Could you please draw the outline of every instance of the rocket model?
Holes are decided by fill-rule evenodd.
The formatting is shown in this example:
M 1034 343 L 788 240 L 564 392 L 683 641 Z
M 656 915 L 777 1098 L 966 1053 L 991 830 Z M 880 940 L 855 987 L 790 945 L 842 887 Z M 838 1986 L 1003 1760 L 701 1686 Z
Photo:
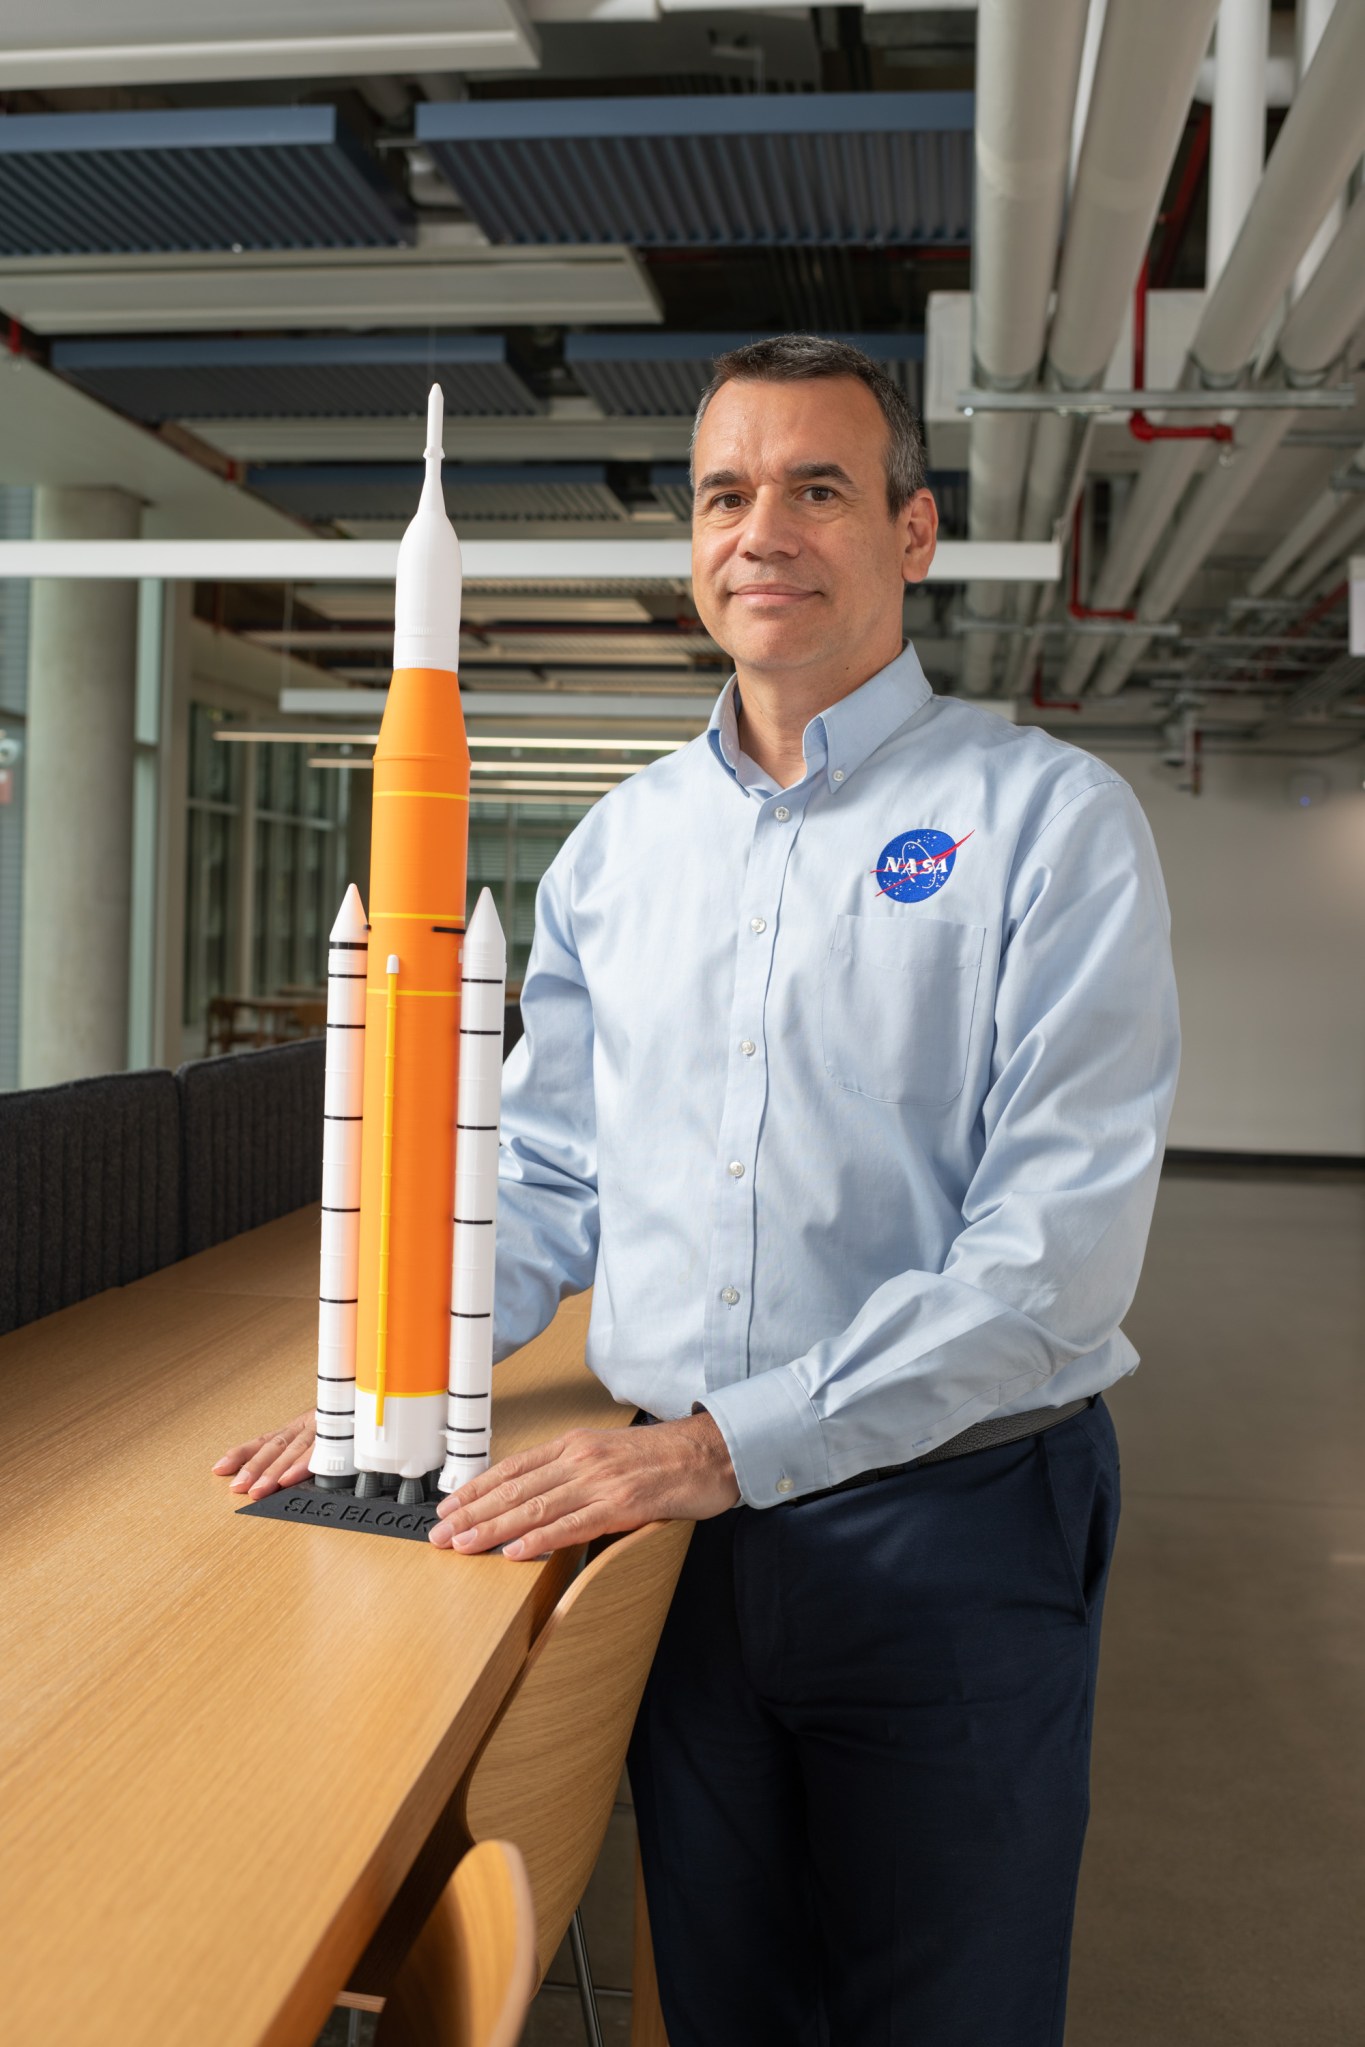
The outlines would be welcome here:
M 397 573 L 394 671 L 375 753 L 369 923 L 352 886 L 330 936 L 318 1382 L 318 1437 L 309 1468 L 321 1487 L 351 1487 L 363 1498 L 396 1488 L 402 1505 L 422 1500 L 432 1479 L 447 1491 L 488 1465 L 494 1246 L 506 946 L 491 894 L 482 892 L 466 939 L 464 922 L 470 762 L 457 677 L 462 560 L 441 494 L 442 392 L 432 387 L 421 501 L 400 546 Z

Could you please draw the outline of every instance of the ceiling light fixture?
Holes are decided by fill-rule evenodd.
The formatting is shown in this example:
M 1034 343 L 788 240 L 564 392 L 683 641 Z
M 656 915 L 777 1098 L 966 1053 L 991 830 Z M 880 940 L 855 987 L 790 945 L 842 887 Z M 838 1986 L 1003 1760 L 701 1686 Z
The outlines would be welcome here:
M 471 748 L 524 748 L 536 751 L 644 751 L 661 754 L 679 750 L 691 742 L 685 740 L 600 737 L 537 736 L 517 734 L 511 735 L 471 735 L 468 742 Z M 215 742 L 316 745 L 375 745 L 379 733 L 259 730 L 235 728 L 214 731 Z M 624 763 L 592 763 L 592 767 L 624 768 L 642 764 Z

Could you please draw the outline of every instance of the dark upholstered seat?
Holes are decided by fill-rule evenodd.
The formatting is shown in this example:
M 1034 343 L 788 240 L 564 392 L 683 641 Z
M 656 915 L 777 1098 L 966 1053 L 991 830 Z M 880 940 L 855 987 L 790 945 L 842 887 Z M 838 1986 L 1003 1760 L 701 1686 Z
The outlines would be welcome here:
M 113 1286 L 128 1283 L 175 1261 L 182 1253 L 179 1110 L 174 1076 L 161 1069 L 97 1077 L 56 1086 L 0 1095 L 0 1332 L 6 1332 Z

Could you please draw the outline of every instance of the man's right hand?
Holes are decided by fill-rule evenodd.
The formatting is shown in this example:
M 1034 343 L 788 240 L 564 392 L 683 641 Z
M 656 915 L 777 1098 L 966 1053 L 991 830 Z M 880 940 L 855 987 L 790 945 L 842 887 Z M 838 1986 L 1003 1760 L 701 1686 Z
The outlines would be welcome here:
M 308 1463 L 316 1436 L 316 1411 L 308 1410 L 271 1435 L 256 1438 L 227 1451 L 213 1465 L 214 1474 L 232 1477 L 232 1490 L 247 1493 L 253 1499 L 265 1498 L 279 1488 L 300 1482 L 308 1474 Z

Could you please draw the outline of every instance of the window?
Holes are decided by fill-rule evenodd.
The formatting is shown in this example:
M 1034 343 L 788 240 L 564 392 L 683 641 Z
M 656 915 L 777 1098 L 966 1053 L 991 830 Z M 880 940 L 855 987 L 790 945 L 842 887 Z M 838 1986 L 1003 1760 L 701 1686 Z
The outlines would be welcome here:
M 208 1005 L 215 995 L 254 996 L 325 991 L 327 939 L 344 887 L 348 777 L 308 767 L 301 747 L 220 743 L 214 735 L 230 720 L 226 711 L 195 702 L 190 715 L 184 999 L 184 1023 L 201 1047 L 206 1039 Z
M 327 939 L 345 887 L 345 834 L 349 776 L 309 767 L 301 747 L 262 745 L 256 748 L 255 841 L 252 867 L 254 908 L 252 954 L 254 993 L 267 994 L 302 988 L 325 990 Z
M 521 989 L 534 929 L 535 894 L 538 883 L 569 834 L 590 807 L 579 803 L 518 805 L 477 802 L 471 809 L 467 903 L 471 915 L 481 889 L 487 886 L 493 894 L 508 943 L 508 992 Z
M 228 714 L 195 702 L 190 706 L 183 1020 L 186 1026 L 202 1032 L 210 998 L 232 991 L 233 873 L 241 826 L 239 748 L 216 743 L 214 736 Z

